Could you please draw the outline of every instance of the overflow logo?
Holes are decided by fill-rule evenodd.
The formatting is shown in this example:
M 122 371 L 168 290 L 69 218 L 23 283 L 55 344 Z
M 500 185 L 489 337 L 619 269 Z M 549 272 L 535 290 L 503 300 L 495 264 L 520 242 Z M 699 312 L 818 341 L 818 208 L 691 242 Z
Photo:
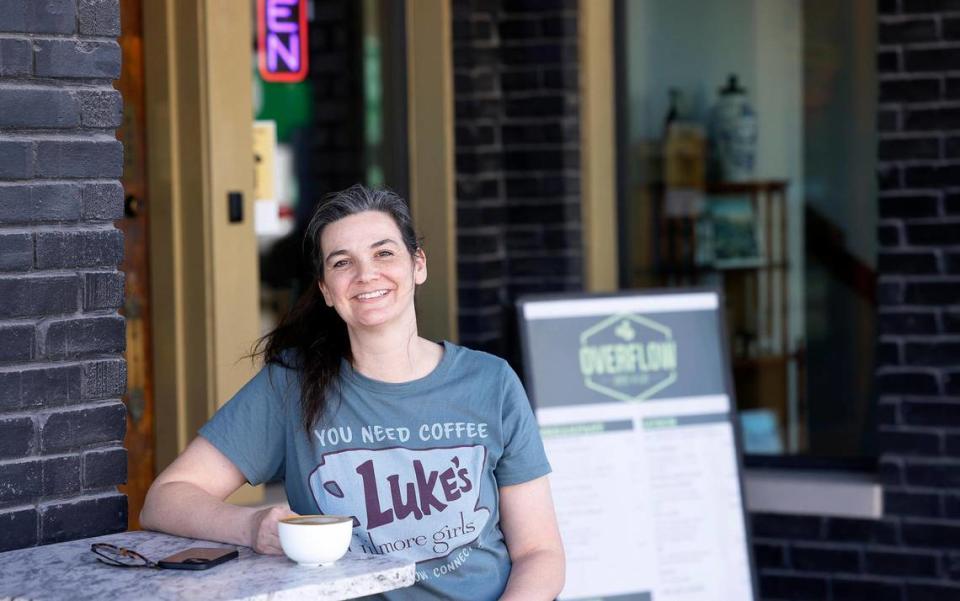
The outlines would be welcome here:
M 677 344 L 673 337 L 671 329 L 646 317 L 630 314 L 619 314 L 607 318 L 580 334 L 579 365 L 586 387 L 603 394 L 624 401 L 640 401 L 646 399 L 675 382 L 677 378 Z

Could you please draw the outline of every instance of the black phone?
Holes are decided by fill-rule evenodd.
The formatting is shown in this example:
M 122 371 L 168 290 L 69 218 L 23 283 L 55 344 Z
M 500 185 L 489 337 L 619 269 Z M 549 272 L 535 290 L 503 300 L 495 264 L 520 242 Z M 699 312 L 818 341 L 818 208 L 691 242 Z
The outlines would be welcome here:
M 165 569 L 201 570 L 208 569 L 238 557 L 238 550 L 230 548 L 191 548 L 176 553 L 158 561 L 158 567 Z

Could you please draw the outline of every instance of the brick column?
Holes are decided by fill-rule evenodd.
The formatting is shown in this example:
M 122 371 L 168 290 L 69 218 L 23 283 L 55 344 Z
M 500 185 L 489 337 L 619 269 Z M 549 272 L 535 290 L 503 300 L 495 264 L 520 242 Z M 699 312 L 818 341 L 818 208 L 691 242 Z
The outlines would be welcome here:
M 877 356 L 878 434 L 885 515 L 882 520 L 846 520 L 805 516 L 753 515 L 755 547 L 763 599 L 886 599 L 905 601 L 960 599 L 960 418 L 960 135 L 960 75 L 960 3 L 934 0 L 885 0 L 878 2 L 878 213 L 878 351 Z
M 579 120 L 577 5 L 576 0 L 453 0 L 453 12 L 459 307 L 461 342 L 515 360 L 520 346 L 514 328 L 514 300 L 523 293 L 583 290 L 580 203 Z
M 120 531 L 126 528 L 126 497 L 115 490 L 126 478 L 126 453 L 122 446 L 126 411 L 120 399 L 125 386 L 124 321 L 117 311 L 123 301 L 123 274 L 117 270 L 123 254 L 123 236 L 111 223 L 122 216 L 122 146 L 113 136 L 122 119 L 122 100 L 110 83 L 120 75 L 119 0 L 6 0 L 0 3 L 0 534 L 0 551 Z

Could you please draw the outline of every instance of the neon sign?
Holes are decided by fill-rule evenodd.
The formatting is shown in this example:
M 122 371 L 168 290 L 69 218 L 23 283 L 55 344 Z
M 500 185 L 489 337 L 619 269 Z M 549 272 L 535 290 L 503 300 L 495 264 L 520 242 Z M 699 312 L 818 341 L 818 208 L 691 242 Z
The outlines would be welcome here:
M 307 0 L 258 0 L 258 42 L 257 47 L 259 70 L 262 80 L 274 82 L 300 82 L 306 77 L 308 66 L 307 22 Z

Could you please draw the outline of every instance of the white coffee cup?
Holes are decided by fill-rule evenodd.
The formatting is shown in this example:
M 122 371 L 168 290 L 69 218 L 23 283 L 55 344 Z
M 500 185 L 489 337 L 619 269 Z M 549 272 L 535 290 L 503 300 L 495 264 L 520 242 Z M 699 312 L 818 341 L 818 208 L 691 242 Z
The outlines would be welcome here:
M 330 565 L 343 556 L 349 548 L 353 526 L 353 518 L 349 516 L 323 515 L 300 515 L 281 519 L 278 524 L 278 530 L 281 546 L 287 557 L 302 566 L 312 567 Z

